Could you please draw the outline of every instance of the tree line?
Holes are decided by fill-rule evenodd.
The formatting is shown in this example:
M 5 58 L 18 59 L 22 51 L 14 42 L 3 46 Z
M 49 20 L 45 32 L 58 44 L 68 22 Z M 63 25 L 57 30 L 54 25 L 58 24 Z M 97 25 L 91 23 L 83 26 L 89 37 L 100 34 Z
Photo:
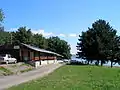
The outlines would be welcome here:
M 0 9 L 0 45 L 9 44 L 16 44 L 14 45 L 18 44 L 23 43 L 31 45 L 36 47 L 40 47 L 38 48 L 49 50 L 57 53 L 63 55 L 65 59 L 70 59 L 71 55 L 70 53 L 70 49 L 71 49 L 69 44 L 65 40 L 61 40 L 60 38 L 56 36 L 54 37 L 45 38 L 42 34 L 33 34 L 31 30 L 32 29 L 27 29 L 26 27 L 22 27 L 18 28 L 18 30 L 13 32 L 9 32 L 5 31 L 3 25 L 2 27 L 2 22 L 4 18 L 4 15 L 2 9 Z
M 82 33 L 79 37 L 77 45 L 78 53 L 77 51 L 78 58 L 82 58 L 87 60 L 89 64 L 89 62 L 91 62 L 96 61 L 96 65 L 98 65 L 100 61 L 101 65 L 101 66 L 105 63 L 109 61 L 111 62 L 111 67 L 112 67 L 114 63 L 119 63 L 120 61 L 120 36 L 117 35 L 117 30 L 112 27 L 109 23 L 110 22 L 108 22 L 104 20 L 100 19 L 98 20 L 97 20 L 93 23 L 91 28 L 89 27 L 87 31 L 83 32 Z

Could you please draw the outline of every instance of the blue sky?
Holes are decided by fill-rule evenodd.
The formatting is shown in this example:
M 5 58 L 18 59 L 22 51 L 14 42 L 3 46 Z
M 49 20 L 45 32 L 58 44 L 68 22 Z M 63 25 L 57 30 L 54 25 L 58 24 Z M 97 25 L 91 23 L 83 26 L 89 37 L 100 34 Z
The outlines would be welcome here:
M 26 27 L 31 28 L 34 33 L 39 32 L 37 33 L 41 33 L 45 36 L 52 35 L 57 35 L 61 38 L 67 40 L 71 47 L 72 48 L 71 53 L 76 53 L 76 45 L 78 37 L 78 36 L 81 32 L 82 31 L 86 31 L 88 27 L 91 27 L 91 25 L 95 20 L 99 19 L 103 19 L 108 21 L 113 27 L 113 28 L 117 29 L 119 35 L 120 23 L 120 14 L 119 9 L 120 11 L 120 4 L 119 6 L 120 1 L 118 0 L 0 0 L 1 6 L 0 4 L 0 8 L 2 8 L 5 14 L 5 18 L 6 17 L 3 24 L 4 25 L 6 30 L 9 31 L 17 30 L 15 29 L 22 26 L 28 26 Z

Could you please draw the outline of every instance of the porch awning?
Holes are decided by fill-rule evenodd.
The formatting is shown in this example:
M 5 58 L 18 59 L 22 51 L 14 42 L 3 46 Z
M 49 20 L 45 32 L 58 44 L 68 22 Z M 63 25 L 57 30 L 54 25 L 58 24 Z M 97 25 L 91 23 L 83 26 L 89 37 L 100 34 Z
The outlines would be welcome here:
M 63 56 L 57 53 L 50 51 L 42 49 L 32 46 L 22 43 L 21 44 L 21 45 L 26 46 L 26 47 L 31 49 L 37 51 L 45 53 L 52 54 L 58 56 L 63 57 Z

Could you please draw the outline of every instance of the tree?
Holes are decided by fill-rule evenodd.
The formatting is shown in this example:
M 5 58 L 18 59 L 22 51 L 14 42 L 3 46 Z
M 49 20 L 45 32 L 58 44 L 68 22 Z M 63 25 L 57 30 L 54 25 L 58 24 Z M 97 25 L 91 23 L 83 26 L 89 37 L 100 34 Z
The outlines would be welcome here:
M 43 36 L 42 34 L 34 34 L 33 37 L 32 41 L 33 40 L 32 44 L 39 47 L 39 48 L 46 49 L 48 48 L 47 41 L 48 40 L 44 37 Z
M 0 10 L 0 22 L 2 22 L 5 17 L 3 12 L 1 8 Z
M 0 33 L 0 45 L 6 44 L 10 43 L 10 33 L 5 31 L 4 32 L 4 28 L 1 28 Z
M 105 62 L 110 55 L 112 49 L 112 54 L 114 51 L 114 45 L 113 41 L 115 41 L 116 35 L 116 30 L 111 27 L 109 23 L 104 20 L 100 20 L 102 19 L 98 20 L 92 24 L 92 28 L 87 28 L 89 29 L 85 32 L 82 32 L 82 34 L 79 38 L 79 41 L 77 46 L 79 49 L 78 56 L 83 58 L 83 57 L 87 59 L 88 60 L 96 60 L 99 64 L 99 59 L 101 62 L 101 66 L 103 63 L 104 62 Z M 112 62 L 113 59 L 113 56 L 110 58 Z
M 14 44 L 24 43 L 32 45 L 43 49 L 49 48 L 47 46 L 47 39 L 40 34 L 33 34 L 31 31 L 31 29 L 27 29 L 26 27 L 21 27 L 17 30 L 19 31 L 13 32 L 12 31 L 13 41 Z
M 116 36 L 113 41 L 111 45 L 112 49 L 111 48 L 110 53 L 111 57 L 110 55 L 111 59 L 110 57 L 111 61 L 111 68 L 113 64 L 114 61 L 116 65 L 117 61 L 119 64 L 120 60 L 120 36 Z
M 10 33 L 5 31 L 4 32 L 4 28 L 1 23 L 2 23 L 5 17 L 3 12 L 1 8 L 0 11 L 0 45 L 6 44 L 10 43 Z
M 51 37 L 49 38 L 48 39 L 48 50 L 59 53 L 60 54 L 64 56 L 64 58 L 69 59 L 70 59 L 71 56 L 70 51 L 71 47 L 70 49 L 70 45 L 68 45 L 68 43 L 66 41 L 62 40 L 58 37 Z
M 32 34 L 31 29 L 26 29 L 26 27 L 21 27 L 17 30 L 19 31 L 13 32 L 13 42 L 16 44 L 22 43 L 31 44 L 32 42 Z

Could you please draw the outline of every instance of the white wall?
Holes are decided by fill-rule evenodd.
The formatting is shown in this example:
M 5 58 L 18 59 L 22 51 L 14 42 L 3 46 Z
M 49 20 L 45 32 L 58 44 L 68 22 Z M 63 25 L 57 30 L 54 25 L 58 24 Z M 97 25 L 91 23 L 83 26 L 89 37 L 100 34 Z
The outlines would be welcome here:
M 40 66 L 40 61 L 36 61 L 35 64 L 35 66 L 36 68 Z
M 48 64 L 47 60 L 41 60 L 41 65 L 44 65 Z
M 57 60 L 43 60 L 39 61 L 35 61 L 34 64 L 36 68 L 40 66 L 40 61 L 41 63 L 41 65 L 45 65 L 55 63 L 57 63 Z
M 43 61 L 42 59 L 41 64 L 42 65 L 43 65 L 55 63 L 58 61 L 56 60 L 45 60 Z
M 48 64 L 50 64 L 54 63 L 54 60 L 48 60 Z

